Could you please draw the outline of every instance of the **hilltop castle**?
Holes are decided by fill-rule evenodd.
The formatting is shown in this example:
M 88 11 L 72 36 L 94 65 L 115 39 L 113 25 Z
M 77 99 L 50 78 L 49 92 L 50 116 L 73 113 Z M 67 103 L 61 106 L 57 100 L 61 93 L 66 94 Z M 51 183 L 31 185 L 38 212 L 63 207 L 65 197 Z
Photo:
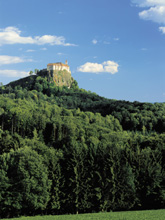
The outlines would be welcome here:
M 70 66 L 69 68 L 68 63 L 66 59 L 65 63 L 66 64 L 64 64 L 60 62 L 55 63 L 51 63 L 47 64 L 47 71 L 58 71 L 63 70 L 61 71 L 66 70 L 68 70 L 66 71 L 71 72 L 70 70 Z
M 73 81 L 71 74 L 70 68 L 66 59 L 65 64 L 64 64 L 60 62 L 55 63 L 51 63 L 47 64 L 47 69 L 45 70 L 49 77 L 52 77 L 53 80 L 57 86 L 68 86 L 66 87 L 70 88 Z

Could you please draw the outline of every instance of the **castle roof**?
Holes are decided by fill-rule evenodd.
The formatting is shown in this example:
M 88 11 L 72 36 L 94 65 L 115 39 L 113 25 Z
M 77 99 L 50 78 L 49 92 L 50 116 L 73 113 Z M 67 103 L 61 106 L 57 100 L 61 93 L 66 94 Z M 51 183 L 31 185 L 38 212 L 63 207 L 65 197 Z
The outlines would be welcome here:
M 69 67 L 68 64 L 64 64 L 60 62 L 56 62 L 58 63 L 50 63 L 46 66 L 64 66 Z

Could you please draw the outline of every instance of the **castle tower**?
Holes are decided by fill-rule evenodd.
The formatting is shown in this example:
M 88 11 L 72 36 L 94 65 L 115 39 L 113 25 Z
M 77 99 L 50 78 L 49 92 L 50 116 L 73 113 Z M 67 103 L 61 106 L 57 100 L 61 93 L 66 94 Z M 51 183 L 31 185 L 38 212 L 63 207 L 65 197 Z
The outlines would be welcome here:
M 65 64 L 68 65 L 68 61 L 66 59 Z

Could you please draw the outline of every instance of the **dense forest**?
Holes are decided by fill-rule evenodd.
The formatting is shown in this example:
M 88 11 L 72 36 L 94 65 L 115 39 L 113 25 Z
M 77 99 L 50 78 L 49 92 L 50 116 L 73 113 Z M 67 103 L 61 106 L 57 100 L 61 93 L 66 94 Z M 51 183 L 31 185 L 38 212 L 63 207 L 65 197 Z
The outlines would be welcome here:
M 165 103 L 148 103 L 121 101 L 101 97 L 94 93 L 79 88 L 77 83 L 73 78 L 71 88 L 57 86 L 48 78 L 39 73 L 0 87 L 0 211 L 1 218 L 25 215 L 79 213 L 123 210 L 156 209 L 165 208 Z

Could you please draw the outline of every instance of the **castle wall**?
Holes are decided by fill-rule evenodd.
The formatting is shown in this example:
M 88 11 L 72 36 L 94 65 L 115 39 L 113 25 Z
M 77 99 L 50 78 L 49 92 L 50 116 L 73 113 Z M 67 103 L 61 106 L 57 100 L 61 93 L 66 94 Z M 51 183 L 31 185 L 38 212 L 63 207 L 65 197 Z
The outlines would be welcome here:
M 70 72 L 70 70 L 69 66 L 61 63 L 59 64 L 58 62 L 57 64 L 47 65 L 47 70 L 49 71 L 53 71 L 58 70 L 56 71 L 60 70 L 58 71 L 63 70 L 68 70 L 66 71 Z
M 54 66 L 47 65 L 47 70 L 50 71 L 55 70 L 54 68 L 53 70 Z

